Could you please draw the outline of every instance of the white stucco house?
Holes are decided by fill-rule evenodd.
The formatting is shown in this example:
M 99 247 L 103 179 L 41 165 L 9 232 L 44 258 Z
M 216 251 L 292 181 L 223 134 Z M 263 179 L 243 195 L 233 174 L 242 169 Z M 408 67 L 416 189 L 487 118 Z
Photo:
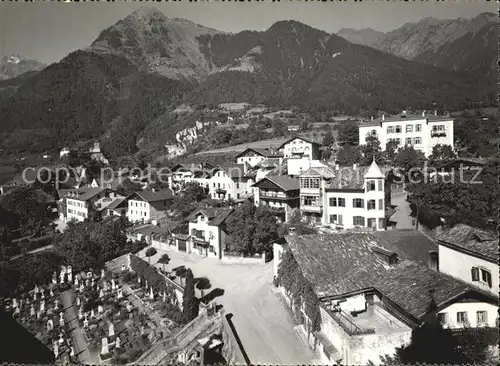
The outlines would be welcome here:
M 400 148 L 406 145 L 412 145 L 415 149 L 423 152 L 427 157 L 432 154 L 433 147 L 439 144 L 454 147 L 454 132 L 453 128 L 454 122 L 453 118 L 446 116 L 439 116 L 436 111 L 434 114 L 429 114 L 423 111 L 421 115 L 410 113 L 404 111 L 398 115 L 390 116 L 381 115 L 383 117 L 359 124 L 359 137 L 360 145 L 364 145 L 367 135 L 377 136 L 380 142 L 382 150 L 385 150 L 387 142 L 391 140 L 395 140 Z

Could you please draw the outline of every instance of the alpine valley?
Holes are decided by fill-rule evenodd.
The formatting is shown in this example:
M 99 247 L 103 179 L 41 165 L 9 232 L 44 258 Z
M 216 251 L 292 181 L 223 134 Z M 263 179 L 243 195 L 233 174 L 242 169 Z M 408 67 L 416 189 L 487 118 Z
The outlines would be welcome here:
M 375 110 L 396 111 L 402 106 L 431 109 L 435 104 L 446 110 L 462 109 L 479 102 L 487 106 L 496 103 L 495 81 L 492 75 L 496 53 L 497 30 L 489 15 L 484 15 L 483 27 L 434 25 L 445 21 L 429 20 L 405 26 L 387 34 L 344 30 L 337 35 L 327 33 L 296 21 L 279 21 L 265 31 L 243 31 L 235 34 L 225 33 L 184 20 L 169 18 L 154 8 L 142 8 L 103 31 L 89 47 L 71 53 L 57 63 L 0 82 L 0 115 L 5 151 L 25 151 L 40 152 L 94 139 L 114 142 L 110 156 L 117 157 L 136 151 L 138 143 L 154 129 L 154 138 L 164 143 L 186 126 L 175 122 L 170 116 L 171 111 L 183 103 L 195 107 L 231 102 L 242 102 L 308 111 L 336 111 L 351 115 L 365 115 Z M 431 47 L 414 52 L 436 26 L 442 36 Z M 422 28 L 410 39 L 403 36 L 405 27 Z M 476 52 L 467 52 L 468 57 L 462 57 L 462 47 L 474 47 Z M 478 79 L 477 72 L 484 72 L 486 77 Z M 486 61 L 478 66 L 478 57 Z

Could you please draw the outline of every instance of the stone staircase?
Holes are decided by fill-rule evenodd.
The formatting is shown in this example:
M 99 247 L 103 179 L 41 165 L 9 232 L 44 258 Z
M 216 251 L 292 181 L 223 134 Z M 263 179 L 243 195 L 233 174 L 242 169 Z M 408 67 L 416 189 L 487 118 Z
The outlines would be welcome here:
M 198 344 L 197 340 L 215 333 L 220 333 L 222 324 L 219 312 L 215 315 L 210 317 L 206 314 L 202 314 L 189 323 L 176 334 L 160 341 L 135 361 L 128 365 L 135 365 L 139 364 L 144 365 L 155 365 L 159 364 L 172 353 L 182 351 L 188 351 L 197 346 Z

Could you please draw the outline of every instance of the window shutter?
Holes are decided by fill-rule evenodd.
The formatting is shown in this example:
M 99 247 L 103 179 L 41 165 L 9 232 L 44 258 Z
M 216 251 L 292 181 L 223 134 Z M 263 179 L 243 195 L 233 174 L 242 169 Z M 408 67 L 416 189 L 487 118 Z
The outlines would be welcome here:
M 338 215 L 338 219 L 337 217 L 338 223 L 339 225 L 343 225 L 342 219 L 342 215 Z
M 383 199 L 379 199 L 379 210 L 384 210 L 383 203 Z
M 472 281 L 479 281 L 479 269 L 476 267 L 472 267 L 471 272 Z
M 382 180 L 378 180 L 378 190 L 381 191 L 383 190 L 382 182 L 383 182 Z
M 364 200 L 365 199 L 361 199 L 361 207 L 364 208 L 365 207 Z
M 487 272 L 486 273 L 486 282 L 487 282 L 489 287 L 491 288 L 492 286 L 492 282 L 491 273 Z
M 352 207 L 356 207 L 356 199 L 353 199 L 352 203 Z

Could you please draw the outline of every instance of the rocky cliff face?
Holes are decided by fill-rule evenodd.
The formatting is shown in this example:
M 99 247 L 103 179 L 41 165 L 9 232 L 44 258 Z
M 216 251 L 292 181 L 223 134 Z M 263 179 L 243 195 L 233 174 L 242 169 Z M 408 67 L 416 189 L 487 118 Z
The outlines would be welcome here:
M 109 52 L 121 54 L 134 61 L 141 69 L 157 73 L 173 79 L 180 79 L 184 78 L 197 80 L 204 79 L 210 70 L 210 65 L 199 50 L 198 36 L 205 35 L 218 34 L 222 32 L 196 24 L 185 19 L 169 18 L 154 7 L 144 7 L 134 12 L 129 16 L 101 32 L 97 39 L 92 44 L 90 49 L 97 52 Z
M 46 65 L 40 62 L 33 60 L 29 60 L 19 55 L 13 55 L 4 56 L 0 62 L 0 80 L 5 80 L 13 78 L 25 73 L 34 71 L 38 71 L 44 68 Z

